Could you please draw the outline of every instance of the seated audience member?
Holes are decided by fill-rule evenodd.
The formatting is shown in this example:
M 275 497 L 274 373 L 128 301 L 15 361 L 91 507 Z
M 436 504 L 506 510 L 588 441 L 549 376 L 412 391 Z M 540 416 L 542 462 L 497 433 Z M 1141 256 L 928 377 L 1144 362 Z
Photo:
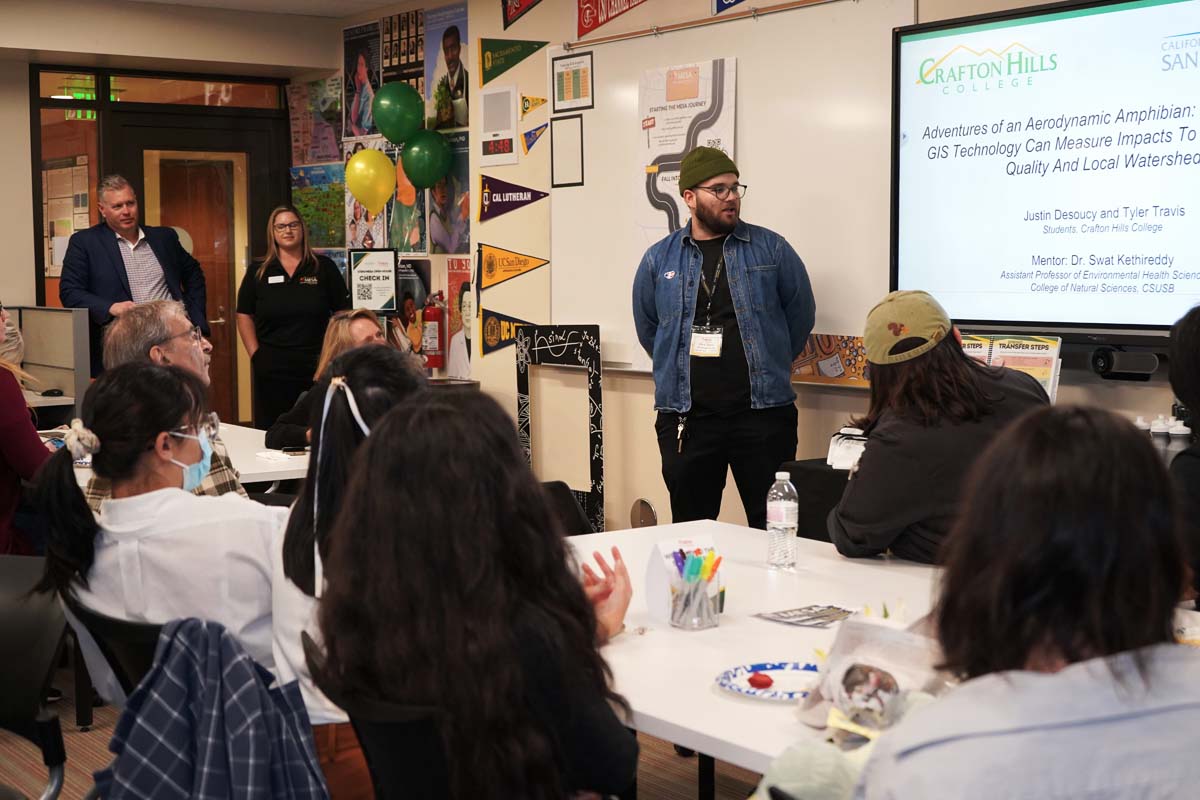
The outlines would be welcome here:
M 314 382 L 318 381 L 330 362 L 348 350 L 367 344 L 386 344 L 382 327 L 376 314 L 368 309 L 360 308 L 335 312 L 327 325 L 316 373 L 313 377 Z M 268 448 L 305 447 L 310 443 L 310 420 L 317 395 L 310 389 L 301 394 L 292 408 L 279 416 L 266 433 L 265 443 Z
M 1173 493 L 1164 465 L 1145 436 L 1124 420 L 1100 409 L 1058 408 L 1031 413 L 999 435 L 971 471 L 962 514 L 946 544 L 944 574 L 934 618 L 946 669 L 965 681 L 933 703 L 916 711 L 879 739 L 856 792 L 859 799 L 957 798 L 1170 798 L 1194 796 L 1200 777 L 1191 735 L 1200 724 L 1200 651 L 1174 641 L 1175 607 L 1188 579 Z
M 615 591 L 594 608 L 577 578 L 569 548 L 523 455 L 512 421 L 493 399 L 479 393 L 428 391 L 412 397 L 382 418 L 358 455 L 331 535 L 324 570 L 326 585 L 318 613 L 327 656 L 318 683 L 342 696 L 439 709 L 437 727 L 448 770 L 446 796 L 481 798 L 563 798 L 578 790 L 613 794 L 631 786 L 637 767 L 637 743 L 609 704 L 625 705 L 609 686 L 610 671 L 597 649 L 604 637 L 598 618 L 609 615 L 604 603 L 628 604 L 628 592 Z M 435 447 L 437 459 L 412 458 Z
M 390 409 L 405 402 L 425 385 L 425 376 L 414 367 L 411 357 L 388 347 L 363 347 L 344 353 L 327 364 L 321 380 L 309 393 L 316 398 L 312 445 L 307 478 L 273 558 L 273 645 L 277 671 L 282 683 L 298 679 L 311 724 L 318 755 L 333 800 L 373 797 L 372 784 L 364 757 L 345 713 L 333 704 L 312 683 L 301 644 L 301 633 L 306 630 L 316 638 L 316 613 L 321 554 L 328 554 L 328 533 L 341 506 L 352 458 L 374 425 Z
M 103 359 L 105 370 L 131 362 L 148 362 L 162 366 L 175 365 L 194 374 L 207 388 L 210 382 L 209 366 L 212 347 L 190 320 L 182 303 L 171 300 L 156 300 L 135 305 L 113 321 L 105 329 Z M 231 493 L 247 496 L 218 431 L 214 431 L 210 443 L 212 447 L 211 466 L 201 483 L 194 489 L 194 494 L 215 496 Z M 85 490 L 85 496 L 92 511 L 99 513 L 101 502 L 111 496 L 111 488 L 107 480 L 94 471 Z
M 1020 414 L 1049 402 L 1038 381 L 1012 369 L 987 367 L 964 354 L 959 335 L 939 303 L 924 291 L 899 291 L 886 296 L 868 315 L 864 336 L 870 386 L 869 412 L 856 422 L 868 439 L 838 505 L 828 515 L 828 533 L 841 554 L 853 557 L 875 556 L 889 550 L 898 557 L 926 563 L 935 562 L 941 543 L 957 519 L 962 475 L 995 435 Z
M 1189 423 L 1194 433 L 1200 424 L 1200 306 L 1193 308 L 1172 327 L 1168 356 L 1169 378 L 1175 397 L 1190 411 Z M 1200 444 L 1194 443 L 1191 447 L 1175 456 L 1170 465 L 1170 472 L 1179 494 L 1184 538 L 1189 549 L 1194 589 L 1200 589 Z M 1200 608 L 1200 597 L 1196 604 Z
M 271 641 L 271 549 L 275 533 L 285 525 L 287 509 L 264 506 L 232 493 L 216 497 L 194 495 L 211 465 L 211 440 L 218 422 L 207 408 L 207 388 L 197 375 L 180 367 L 159 367 L 143 361 L 107 369 L 90 387 L 82 403 L 82 419 L 74 419 L 65 437 L 66 445 L 50 458 L 39 474 L 34 500 L 49 525 L 45 573 L 38 588 L 73 594 L 81 605 L 113 618 L 158 624 L 184 617 L 196 617 L 221 623 L 260 665 L 273 669 Z M 73 459 L 91 456 L 92 470 L 111 485 L 111 498 L 101 501 L 99 514 L 93 515 L 75 478 Z
M 27 377 L 20 367 L 19 338 L 10 338 L 9 315 L 0 303 L 0 554 L 29 554 L 33 552 L 32 544 L 12 525 L 21 497 L 23 480 L 30 480 L 50 454 L 38 435 L 22 391 L 21 380 Z

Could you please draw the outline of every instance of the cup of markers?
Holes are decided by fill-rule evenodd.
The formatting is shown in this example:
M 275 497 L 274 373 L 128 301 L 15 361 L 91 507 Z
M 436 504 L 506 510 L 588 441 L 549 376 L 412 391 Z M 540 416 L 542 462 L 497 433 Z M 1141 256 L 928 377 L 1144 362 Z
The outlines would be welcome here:
M 689 630 L 700 630 L 717 626 L 719 606 L 723 604 L 722 592 L 718 576 L 722 558 L 711 549 L 706 552 L 699 549 L 686 554 L 681 548 L 673 554 L 676 570 L 671 576 L 671 594 L 670 625 Z

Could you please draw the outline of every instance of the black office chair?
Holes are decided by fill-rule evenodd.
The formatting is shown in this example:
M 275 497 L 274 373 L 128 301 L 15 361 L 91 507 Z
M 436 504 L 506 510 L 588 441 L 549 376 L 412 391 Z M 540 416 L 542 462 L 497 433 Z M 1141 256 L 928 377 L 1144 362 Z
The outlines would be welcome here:
M 72 615 L 80 622 L 91 636 L 127 696 L 133 692 L 152 665 L 162 625 L 118 620 L 85 608 L 72 596 L 66 596 L 65 602 Z
M 565 534 L 569 536 L 594 533 L 591 524 L 576 495 L 564 481 L 545 481 L 542 485 L 552 512 L 560 523 Z
M 62 790 L 66 757 L 60 724 L 56 713 L 42 707 L 59 658 L 66 631 L 66 621 L 54 593 L 27 594 L 44 570 L 44 559 L 24 556 L 0 556 L 0 700 L 0 727 L 33 742 L 41 751 L 49 778 L 41 798 L 57 798 Z M 0 798 L 19 798 L 23 796 L 6 787 L 0 785 Z
M 827 524 L 827 516 L 842 498 L 848 479 L 848 471 L 831 469 L 823 458 L 785 462 L 779 466 L 779 470 L 789 472 L 791 481 L 797 490 L 798 500 L 798 520 L 797 535 L 802 538 L 830 542 Z
M 346 712 L 359 740 L 371 775 L 377 800 L 432 800 L 449 796 L 449 770 L 438 727 L 441 710 L 435 707 L 406 706 L 371 698 L 349 697 L 320 685 L 317 676 L 322 674 L 324 655 L 308 633 L 302 633 L 302 642 L 308 667 L 319 687 L 333 703 Z

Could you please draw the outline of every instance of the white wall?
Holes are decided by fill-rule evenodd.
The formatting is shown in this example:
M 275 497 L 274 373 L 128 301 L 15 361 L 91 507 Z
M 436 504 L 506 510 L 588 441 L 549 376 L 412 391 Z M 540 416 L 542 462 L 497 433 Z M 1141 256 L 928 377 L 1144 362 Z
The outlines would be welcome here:
M 30 151 L 30 127 L 28 85 L 28 65 L 18 61 L 0 61 L 0 140 L 5 144 L 0 149 L 0 175 L 4 175 L 6 190 L 0 193 L 0 241 L 5 242 L 4 258 L 0 260 L 0 302 L 12 305 L 35 303 L 33 220 Z

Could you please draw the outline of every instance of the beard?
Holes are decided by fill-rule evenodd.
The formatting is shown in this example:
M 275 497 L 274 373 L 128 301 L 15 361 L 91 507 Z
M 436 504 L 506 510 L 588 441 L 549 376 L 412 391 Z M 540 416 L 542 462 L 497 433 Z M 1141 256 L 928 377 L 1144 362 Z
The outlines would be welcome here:
M 723 215 L 723 211 L 726 207 L 725 202 L 718 202 L 711 207 L 703 203 L 696 203 L 695 215 L 708 230 L 717 235 L 727 235 L 733 232 L 739 219 L 739 214 L 735 205 L 732 219 Z

